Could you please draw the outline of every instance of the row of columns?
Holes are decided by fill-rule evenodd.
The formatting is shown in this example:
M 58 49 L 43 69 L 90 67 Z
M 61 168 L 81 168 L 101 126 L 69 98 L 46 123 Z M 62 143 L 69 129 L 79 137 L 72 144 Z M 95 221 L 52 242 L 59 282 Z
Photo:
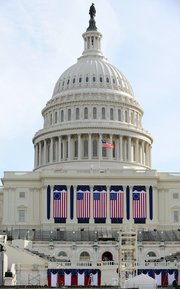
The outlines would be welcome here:
M 73 219 L 70 218 L 70 197 L 69 199 L 70 193 L 70 187 L 72 186 L 67 186 L 68 201 L 67 204 L 67 218 L 66 222 L 69 223 L 77 223 L 76 211 L 77 191 L 77 186 L 74 186 L 74 191 L 75 197 L 74 195 L 73 214 Z M 133 187 L 129 186 L 130 192 L 130 211 L 129 220 L 127 220 L 126 215 L 127 206 L 126 199 L 126 187 L 124 187 L 124 214 L 123 223 L 128 224 L 133 222 L 132 214 L 133 192 Z M 107 213 L 106 224 L 111 223 L 110 214 L 110 186 L 106 186 L 107 192 Z M 94 223 L 93 214 L 93 186 L 90 186 L 90 216 L 89 223 Z M 146 186 L 146 210 L 147 214 L 146 223 L 152 222 L 151 221 L 149 215 L 149 188 L 150 187 Z M 53 212 L 53 193 L 51 193 L 51 208 L 50 213 L 51 211 L 49 223 L 54 223 Z M 157 219 L 156 218 L 156 200 L 154 196 L 153 198 L 153 220 Z M 44 215 L 47 222 L 46 213 L 47 215 L 46 208 L 47 200 L 45 196 L 46 196 L 46 189 L 45 187 L 44 202 Z M 51 188 L 51 192 L 53 192 L 53 185 Z
M 35 163 L 34 164 L 35 168 L 48 164 L 52 164 L 58 162 L 65 161 L 82 160 L 86 159 L 90 160 L 94 159 L 103 160 L 114 160 L 128 162 L 133 163 L 133 162 L 144 165 L 151 168 L 151 144 L 146 141 L 137 138 L 118 135 L 109 135 L 108 140 L 114 144 L 114 149 L 105 149 L 107 154 L 103 155 L 102 143 L 102 139 L 106 139 L 103 134 L 99 134 L 98 137 L 91 134 L 79 134 L 75 136 L 71 135 L 61 136 L 53 138 L 49 138 L 39 142 L 35 144 L 35 159 L 34 157 Z M 97 140 L 97 147 L 98 153 L 94 157 L 93 152 L 93 140 Z M 86 148 L 88 151 L 86 156 L 82 155 L 85 149 L 84 144 L 84 140 L 88 141 L 88 148 Z M 78 143 L 78 149 L 77 156 L 74 155 L 75 149 L 75 139 Z

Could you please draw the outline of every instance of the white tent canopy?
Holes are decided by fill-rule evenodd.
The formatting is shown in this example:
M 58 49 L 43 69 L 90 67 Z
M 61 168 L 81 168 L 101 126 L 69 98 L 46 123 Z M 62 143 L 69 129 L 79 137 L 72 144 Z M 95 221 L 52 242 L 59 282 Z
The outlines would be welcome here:
M 131 288 L 148 289 L 155 289 L 156 287 L 156 280 L 149 276 L 144 274 L 140 274 L 125 281 L 125 288 Z

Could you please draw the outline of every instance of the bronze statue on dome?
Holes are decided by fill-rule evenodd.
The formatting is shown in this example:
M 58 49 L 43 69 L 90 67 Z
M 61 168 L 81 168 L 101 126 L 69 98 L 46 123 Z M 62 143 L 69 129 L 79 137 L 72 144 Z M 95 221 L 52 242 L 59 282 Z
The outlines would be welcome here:
M 89 10 L 89 14 L 91 18 L 91 19 L 95 19 L 94 18 L 96 15 L 96 10 L 94 6 L 94 3 L 91 4 L 93 5 L 91 5 Z
M 96 15 L 96 10 L 94 6 L 94 3 L 92 3 L 91 7 L 90 5 L 89 13 L 90 17 L 89 24 L 89 28 L 88 26 L 87 31 L 95 31 L 97 30 L 96 23 L 94 18 Z

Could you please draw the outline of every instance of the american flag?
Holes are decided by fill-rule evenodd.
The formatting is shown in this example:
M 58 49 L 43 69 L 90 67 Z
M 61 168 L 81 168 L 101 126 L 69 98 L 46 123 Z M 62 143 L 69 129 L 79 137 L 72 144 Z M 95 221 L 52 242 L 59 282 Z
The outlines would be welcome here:
M 64 189 L 60 191 L 60 190 L 55 189 L 53 193 L 53 217 L 56 218 L 67 218 L 67 191 Z
M 113 143 L 109 141 L 103 140 L 101 140 L 102 144 L 102 147 L 105 148 L 109 148 L 113 149 L 114 147 Z
M 133 218 L 146 218 L 147 211 L 146 196 L 146 191 L 144 190 L 138 191 L 140 190 L 133 190 L 133 203 L 132 207 L 133 211 Z
M 124 192 L 120 190 L 121 191 L 117 191 L 111 190 L 110 193 L 110 218 L 123 218 L 124 216 Z
M 96 218 L 106 218 L 107 216 L 107 192 L 104 190 L 100 191 L 96 190 L 94 190 L 93 195 L 93 217 Z
M 81 190 L 78 190 L 77 193 L 76 210 L 77 218 L 90 218 L 90 191 L 86 190 L 85 191 Z

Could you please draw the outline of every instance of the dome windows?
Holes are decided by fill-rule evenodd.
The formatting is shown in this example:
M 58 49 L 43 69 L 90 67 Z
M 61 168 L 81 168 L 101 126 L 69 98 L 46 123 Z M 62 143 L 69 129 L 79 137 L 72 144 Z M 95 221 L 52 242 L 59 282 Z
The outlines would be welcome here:
M 79 77 L 79 83 L 83 82 L 82 81 L 82 77 Z
M 70 80 L 68 78 L 67 83 L 68 86 L 70 81 Z
M 71 121 L 71 109 L 68 109 L 68 121 Z
M 106 82 L 109 83 L 109 79 L 110 78 L 106 77 Z
M 93 82 L 97 81 L 96 80 L 96 77 L 94 75 L 93 77 Z
M 79 108 L 76 108 L 76 120 L 79 120 Z
M 93 107 L 93 119 L 97 119 L 97 108 L 95 107 Z
M 75 78 L 73 78 L 73 85 L 75 82 Z
M 86 78 L 86 82 L 89 82 L 89 78 L 87 76 Z
M 102 119 L 105 119 L 105 109 L 106 108 L 102 107 Z
M 110 120 L 114 120 L 114 112 L 113 108 L 110 108 Z
M 84 109 L 84 119 L 88 119 L 88 108 L 86 106 Z
M 100 82 L 102 83 L 103 82 L 103 78 L 101 76 L 100 78 Z

